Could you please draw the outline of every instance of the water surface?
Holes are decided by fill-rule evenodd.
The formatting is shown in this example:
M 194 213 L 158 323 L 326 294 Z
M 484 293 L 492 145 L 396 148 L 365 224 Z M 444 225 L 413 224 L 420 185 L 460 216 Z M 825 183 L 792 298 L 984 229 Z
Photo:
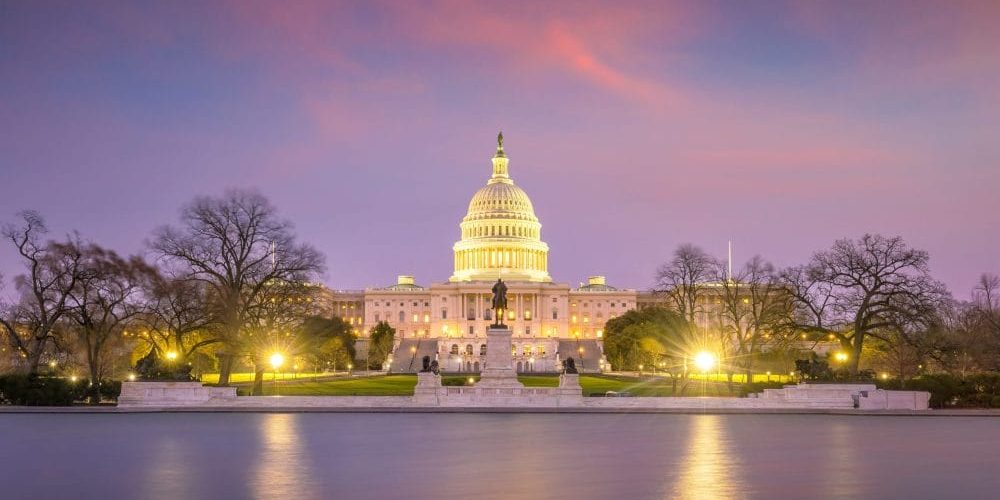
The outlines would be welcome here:
M 439 499 L 546 498 L 598 499 L 693 498 L 996 498 L 1000 493 L 1000 419 L 981 417 L 946 418 L 794 415 L 324 414 L 5 414 L 0 416 L 0 499 L 108 498 L 195 499 L 311 498 L 378 499 L 407 497 Z

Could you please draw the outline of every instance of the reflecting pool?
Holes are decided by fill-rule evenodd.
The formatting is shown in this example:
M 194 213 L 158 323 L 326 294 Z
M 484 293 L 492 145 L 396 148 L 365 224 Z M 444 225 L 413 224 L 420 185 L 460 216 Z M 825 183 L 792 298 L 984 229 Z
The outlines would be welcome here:
M 997 498 L 1000 493 L 1000 419 L 985 417 L 905 417 L 788 415 L 331 414 L 176 413 L 172 414 L 0 414 L 0 499 L 95 498 L 208 499 L 318 498 L 371 499 L 400 498 L 562 498 L 585 499 L 680 498 Z

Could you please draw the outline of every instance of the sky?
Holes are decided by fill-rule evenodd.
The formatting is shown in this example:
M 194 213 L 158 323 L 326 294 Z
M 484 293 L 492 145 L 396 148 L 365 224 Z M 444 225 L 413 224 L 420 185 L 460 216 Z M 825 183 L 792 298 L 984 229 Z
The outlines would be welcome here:
M 41 211 L 57 238 L 71 230 L 122 253 L 140 253 L 155 227 L 177 223 L 180 207 L 198 195 L 220 195 L 228 188 L 257 189 L 294 223 L 299 238 L 327 255 L 326 284 L 338 290 L 388 285 L 400 274 L 414 274 L 420 284 L 446 281 L 452 270 L 452 249 L 471 196 L 489 178 L 497 131 L 503 129 L 512 178 L 530 195 L 550 249 L 549 268 L 555 280 L 574 285 L 597 273 L 616 286 L 647 289 L 657 268 L 679 244 L 693 243 L 722 258 L 731 239 L 737 266 L 756 253 L 782 266 L 799 264 L 838 239 L 872 232 L 902 236 L 910 245 L 930 251 L 932 273 L 964 299 L 981 272 L 1000 273 L 1000 39 L 998 2 L 820 2 L 519 2 L 515 1 L 345 2 L 68 2 L 0 0 L 0 222 L 11 222 L 22 208 Z M 11 245 L 0 246 L 0 272 L 9 277 L 20 271 Z

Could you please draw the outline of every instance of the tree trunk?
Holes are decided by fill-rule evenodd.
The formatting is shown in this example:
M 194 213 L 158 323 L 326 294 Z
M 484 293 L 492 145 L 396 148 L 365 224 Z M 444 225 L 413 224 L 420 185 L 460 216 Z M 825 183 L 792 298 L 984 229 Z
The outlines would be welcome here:
M 218 385 L 223 386 L 228 386 L 234 358 L 233 356 L 227 353 L 217 353 L 217 357 L 219 358 L 220 366 L 220 371 Z
M 254 372 L 255 372 L 253 385 L 251 393 L 256 396 L 263 396 L 263 385 L 265 368 L 256 358 L 254 361 Z

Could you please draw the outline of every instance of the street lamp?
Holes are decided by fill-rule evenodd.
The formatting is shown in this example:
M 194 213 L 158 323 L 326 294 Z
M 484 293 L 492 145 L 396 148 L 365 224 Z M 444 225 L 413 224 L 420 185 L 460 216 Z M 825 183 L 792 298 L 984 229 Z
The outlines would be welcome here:
M 178 355 L 176 351 L 168 351 L 166 354 L 166 358 L 170 361 L 174 361 L 177 359 Z
M 272 367 L 273 371 L 273 381 L 275 389 L 275 394 L 278 395 L 278 387 L 276 383 L 276 375 L 277 369 L 284 363 L 285 357 L 280 353 L 275 352 L 271 355 L 270 359 L 270 363 Z
M 847 361 L 849 356 L 846 352 L 840 351 L 834 354 L 834 356 L 835 360 L 842 363 Z
M 716 364 L 716 359 L 715 355 L 707 351 L 701 351 L 694 356 L 694 363 L 697 368 L 704 373 L 710 371 Z

